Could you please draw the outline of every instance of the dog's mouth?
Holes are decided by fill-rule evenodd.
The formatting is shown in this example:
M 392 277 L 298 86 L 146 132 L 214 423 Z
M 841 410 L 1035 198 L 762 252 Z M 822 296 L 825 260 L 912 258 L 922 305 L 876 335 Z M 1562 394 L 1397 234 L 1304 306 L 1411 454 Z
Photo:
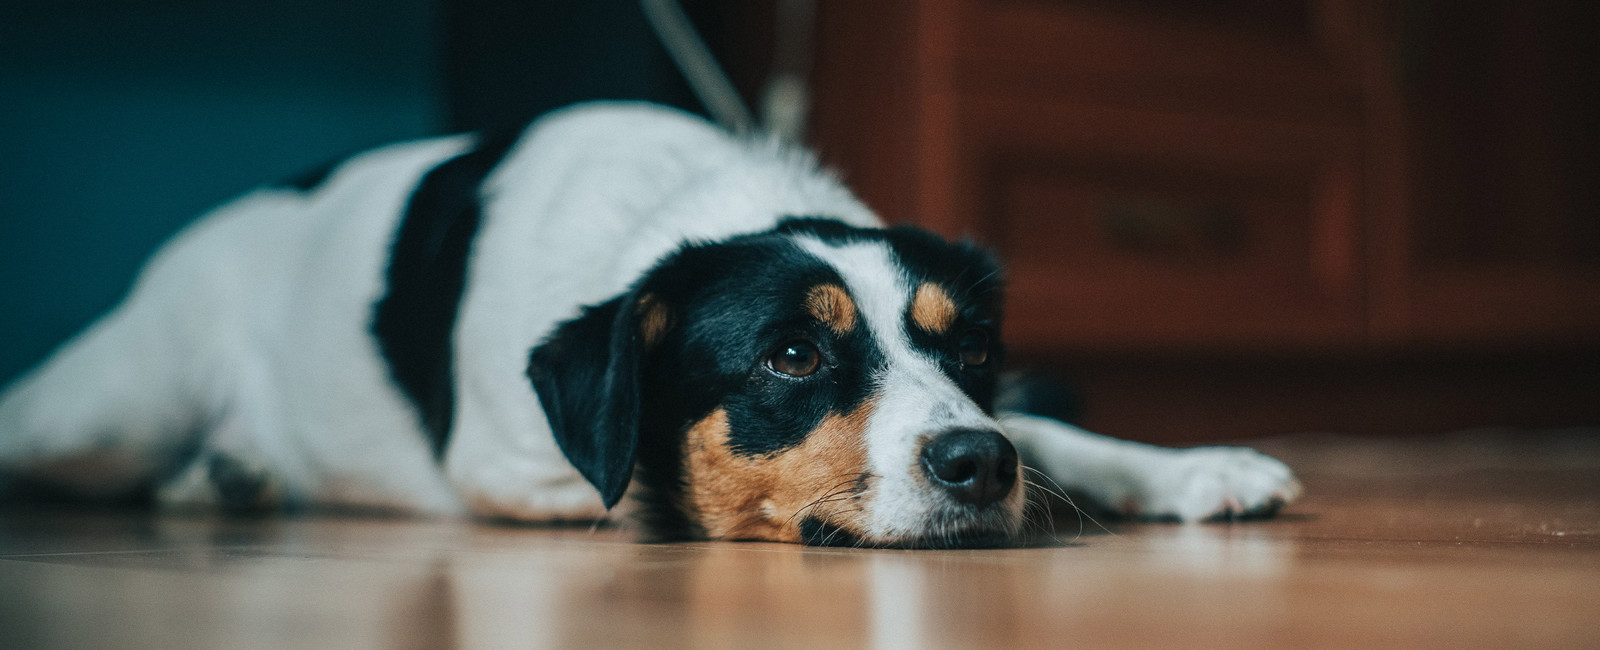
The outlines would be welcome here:
M 923 549 L 928 550 L 955 549 L 1003 548 L 1016 544 L 1015 536 L 1006 530 L 979 525 L 960 525 L 939 526 L 925 534 L 906 538 L 890 540 L 873 540 L 857 534 L 819 518 L 809 517 L 800 522 L 801 541 L 804 545 L 827 547 L 897 549 Z

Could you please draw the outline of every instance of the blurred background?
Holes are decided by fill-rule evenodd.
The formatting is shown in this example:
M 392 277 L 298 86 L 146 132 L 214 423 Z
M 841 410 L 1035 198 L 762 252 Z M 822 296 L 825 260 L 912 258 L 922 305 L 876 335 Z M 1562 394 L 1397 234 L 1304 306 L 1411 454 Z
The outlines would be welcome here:
M 1083 424 L 1116 435 L 1161 442 L 1187 442 L 1313 430 L 1376 434 L 1430 433 L 1485 426 L 1528 428 L 1600 425 L 1600 142 L 1596 129 L 1600 5 L 1584 2 L 1453 2 L 1445 0 L 683 0 L 684 9 L 752 107 L 779 92 L 807 142 L 886 218 L 980 240 L 1003 255 L 1013 284 L 1007 335 L 1018 362 L 1064 378 L 1083 395 Z M 386 141 L 511 124 L 576 100 L 642 98 L 704 113 L 634 0 L 230 0 L 59 0 L 5 4 L 0 27 L 0 382 L 9 381 L 117 301 L 148 254 L 201 211 L 252 187 Z

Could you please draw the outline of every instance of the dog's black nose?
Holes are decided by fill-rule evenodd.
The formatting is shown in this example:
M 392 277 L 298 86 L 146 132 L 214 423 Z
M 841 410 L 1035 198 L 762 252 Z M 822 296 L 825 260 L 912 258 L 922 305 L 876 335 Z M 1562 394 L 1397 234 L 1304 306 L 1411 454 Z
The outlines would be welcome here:
M 944 490 L 957 501 L 982 508 L 1002 499 L 1010 492 L 1017 479 L 1018 458 L 1014 447 L 1004 436 L 994 431 L 978 429 L 954 429 L 939 433 L 925 444 L 921 453 L 921 463 L 925 473 L 932 484 Z

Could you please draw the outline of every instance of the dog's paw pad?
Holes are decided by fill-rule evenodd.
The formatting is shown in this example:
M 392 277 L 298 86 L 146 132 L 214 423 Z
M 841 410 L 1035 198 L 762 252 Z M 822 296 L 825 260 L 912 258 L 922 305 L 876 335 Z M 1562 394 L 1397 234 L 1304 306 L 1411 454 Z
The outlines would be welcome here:
M 1186 522 L 1264 517 L 1272 516 L 1283 506 L 1295 500 L 1301 494 L 1301 486 L 1288 467 L 1276 459 L 1247 448 L 1225 447 L 1210 447 L 1178 451 L 1151 476 L 1142 503 L 1141 517 L 1174 518 Z

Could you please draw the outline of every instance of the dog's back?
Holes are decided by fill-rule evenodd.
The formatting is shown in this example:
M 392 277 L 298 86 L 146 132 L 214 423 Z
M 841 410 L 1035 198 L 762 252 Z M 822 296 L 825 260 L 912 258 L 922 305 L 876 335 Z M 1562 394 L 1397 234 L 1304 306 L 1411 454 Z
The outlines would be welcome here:
M 626 104 L 579 107 L 547 115 L 491 153 L 487 139 L 458 136 L 395 145 L 353 157 L 320 176 L 258 189 L 208 214 L 167 243 L 144 268 L 128 299 L 0 394 L 0 474 L 95 496 L 111 496 L 165 482 L 174 500 L 211 491 L 217 474 L 270 465 L 276 498 L 447 512 L 461 509 L 460 494 L 445 477 L 505 463 L 503 437 L 514 435 L 552 481 L 576 477 L 550 442 L 546 422 L 522 375 L 528 349 L 578 308 L 617 293 L 661 256 L 688 239 L 709 239 L 768 228 L 777 216 L 818 207 L 871 224 L 871 213 L 804 159 L 775 147 L 737 141 L 697 118 L 659 107 Z M 430 430 L 428 398 L 406 383 L 407 354 L 443 354 L 451 379 L 445 431 Z M 406 232 L 432 210 L 461 210 L 451 199 L 478 211 L 455 269 L 436 269 L 446 233 Z M 428 302 L 446 313 L 427 338 Z M 437 457 L 439 436 L 453 436 L 450 459 Z M 430 217 L 456 228 L 459 214 Z M 452 166 L 480 168 L 452 179 Z M 456 482 L 495 483 L 466 475 Z M 408 279 L 400 265 L 419 265 Z

